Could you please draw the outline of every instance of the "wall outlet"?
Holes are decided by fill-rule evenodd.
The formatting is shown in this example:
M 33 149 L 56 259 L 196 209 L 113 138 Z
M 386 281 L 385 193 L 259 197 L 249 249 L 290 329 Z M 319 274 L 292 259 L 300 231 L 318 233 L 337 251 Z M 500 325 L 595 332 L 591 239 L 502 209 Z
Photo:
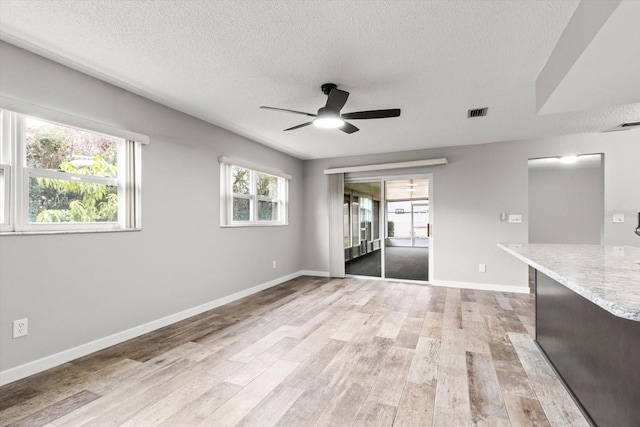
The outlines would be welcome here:
M 274 259 L 272 265 L 274 269 L 277 267 L 277 261 L 275 260 Z
M 482 273 L 486 273 L 486 264 L 479 264 L 479 272 Z
M 613 214 L 613 223 L 624 223 L 625 219 L 624 214 Z
M 511 223 L 522 223 L 522 215 L 518 214 L 510 214 L 508 217 L 508 222 Z
M 28 320 L 29 319 L 25 318 L 24 319 L 14 320 L 13 323 L 13 339 L 28 335 Z

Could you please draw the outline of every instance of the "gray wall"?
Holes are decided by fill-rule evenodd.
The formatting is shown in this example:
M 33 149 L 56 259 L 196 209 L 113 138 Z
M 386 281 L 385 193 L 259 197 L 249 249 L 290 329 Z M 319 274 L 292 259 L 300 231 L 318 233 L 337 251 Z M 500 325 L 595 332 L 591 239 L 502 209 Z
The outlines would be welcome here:
M 78 116 L 149 135 L 152 143 L 143 149 L 143 231 L 123 233 L 0 236 L 0 372 L 60 352 L 302 270 L 328 271 L 327 180 L 323 168 L 447 156 L 450 165 L 420 169 L 434 174 L 433 206 L 435 266 L 435 280 L 527 286 L 527 271 L 523 264 L 496 248 L 496 242 L 527 242 L 527 158 L 598 152 L 605 152 L 605 244 L 640 245 L 640 238 L 632 234 L 635 223 L 611 224 L 611 214 L 624 211 L 631 216 L 640 209 L 640 168 L 640 135 L 639 131 L 562 137 L 523 142 L 510 142 L 303 162 L 12 46 L 0 42 L 0 94 Z M 286 227 L 220 229 L 219 224 L 219 155 L 241 158 L 288 172 L 293 176 L 290 188 L 290 225 Z M 11 340 L 11 320 L 29 317 L 29 337 Z M 500 211 L 524 214 L 524 224 L 508 224 L 497 219 Z M 478 263 L 487 263 L 487 274 L 478 273 Z M 278 269 L 271 269 L 272 259 L 278 260 Z
M 204 122 L 160 105 L 5 43 L 0 43 L 0 93 L 5 96 L 149 135 L 151 143 L 142 149 L 142 231 L 116 233 L 0 236 L 0 372 L 8 369 L 185 310 L 298 271 L 301 267 L 303 188 L 302 162 Z M 217 159 L 220 155 L 235 157 L 290 173 L 290 225 L 282 227 L 219 228 L 219 167 Z M 24 317 L 29 318 L 29 336 L 15 340 L 11 338 L 11 321 Z M 277 269 L 271 267 L 275 258 Z
M 600 244 L 602 239 L 604 206 L 604 182 L 603 169 L 599 167 L 582 168 L 572 167 L 566 167 L 558 169 L 529 169 L 529 243 L 538 243 Z
M 640 238 L 633 233 L 635 222 L 629 219 L 623 224 L 612 224 L 612 214 L 618 212 L 626 212 L 628 218 L 637 218 L 632 214 L 640 209 L 640 130 L 622 132 L 574 135 L 523 141 L 513 141 L 479 145 L 306 161 L 304 169 L 305 179 L 305 238 L 304 267 L 309 270 L 328 271 L 328 251 L 327 178 L 323 173 L 324 168 L 351 166 L 444 157 L 448 158 L 449 165 L 423 168 L 411 172 L 433 173 L 433 191 L 431 203 L 431 213 L 433 222 L 434 283 L 456 282 L 528 287 L 528 274 L 525 265 L 498 248 L 497 242 L 528 242 L 528 159 L 586 153 L 605 153 L 604 178 L 605 199 L 604 244 L 640 246 Z M 501 211 L 523 215 L 523 224 L 512 224 L 498 220 Z M 481 262 L 487 265 L 487 273 L 478 273 L 478 266 Z M 410 171 L 392 172 L 398 174 Z

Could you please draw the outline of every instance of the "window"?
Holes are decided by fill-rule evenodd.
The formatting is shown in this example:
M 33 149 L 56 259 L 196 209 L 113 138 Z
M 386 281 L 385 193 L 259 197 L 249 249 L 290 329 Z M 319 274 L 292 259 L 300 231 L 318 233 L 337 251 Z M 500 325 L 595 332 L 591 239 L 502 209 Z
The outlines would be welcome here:
M 140 143 L 123 138 L 4 110 L 1 114 L 0 167 L 0 232 L 42 232 L 123 229 L 140 229 L 139 200 L 140 172 Z
M 221 226 L 256 226 L 285 225 L 289 222 L 287 216 L 288 182 L 290 178 L 285 174 L 276 171 L 260 170 L 256 167 L 243 162 L 221 158 Z

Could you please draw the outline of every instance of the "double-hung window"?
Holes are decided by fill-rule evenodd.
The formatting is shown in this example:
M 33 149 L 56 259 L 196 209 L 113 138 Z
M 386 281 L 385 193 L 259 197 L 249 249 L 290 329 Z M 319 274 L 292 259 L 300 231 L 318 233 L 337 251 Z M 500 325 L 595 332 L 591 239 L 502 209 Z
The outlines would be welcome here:
M 288 197 L 288 182 L 290 178 L 287 174 L 262 168 L 222 157 L 220 160 L 221 164 L 221 226 L 257 226 L 284 225 L 288 223 L 287 207 Z
M 21 232 L 43 232 L 96 231 L 140 228 L 140 143 L 123 137 L 78 127 L 65 123 L 0 109 L 1 140 L 0 145 L 0 229 L 3 233 Z

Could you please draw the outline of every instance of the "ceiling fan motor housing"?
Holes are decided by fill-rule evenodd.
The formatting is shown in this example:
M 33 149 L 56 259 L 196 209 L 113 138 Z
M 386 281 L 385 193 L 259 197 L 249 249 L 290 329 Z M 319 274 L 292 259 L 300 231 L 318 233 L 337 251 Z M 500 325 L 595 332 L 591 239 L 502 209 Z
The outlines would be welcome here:
M 328 116 L 335 117 L 340 117 L 339 111 L 335 111 L 330 109 L 326 107 L 323 107 L 319 109 L 317 113 L 317 117 L 324 117 Z
M 321 89 L 324 95 L 329 95 L 330 91 L 337 88 L 337 85 L 332 83 L 326 83 L 321 85 Z

